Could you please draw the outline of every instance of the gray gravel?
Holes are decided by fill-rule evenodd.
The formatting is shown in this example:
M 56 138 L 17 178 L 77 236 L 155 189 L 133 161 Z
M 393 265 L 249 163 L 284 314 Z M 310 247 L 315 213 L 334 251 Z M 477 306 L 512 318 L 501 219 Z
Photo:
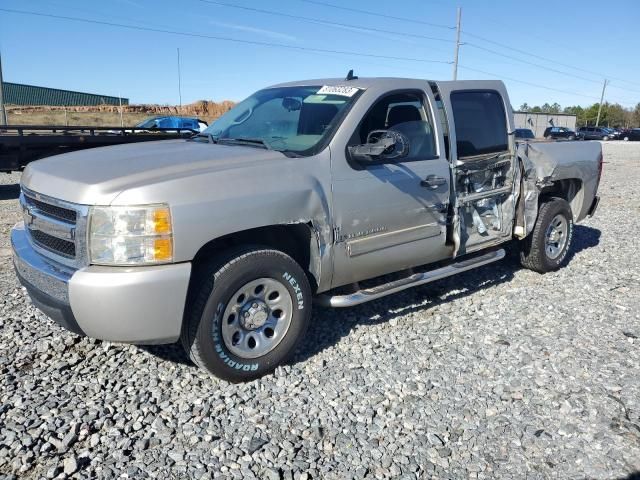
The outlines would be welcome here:
M 248 384 L 228 385 L 192 367 L 178 346 L 144 348 L 83 339 L 64 331 L 35 310 L 13 276 L 8 241 L 9 228 L 19 217 L 14 185 L 20 176 L 0 175 L 0 295 L 0 477 L 57 478 L 262 478 L 266 479 L 431 478 L 622 478 L 640 470 L 640 263 L 637 252 L 640 229 L 640 144 L 607 143 L 601 207 L 597 216 L 577 227 L 570 266 L 545 276 L 521 269 L 514 259 L 349 310 L 317 310 L 308 341 L 291 364 L 278 369 L 275 374 Z

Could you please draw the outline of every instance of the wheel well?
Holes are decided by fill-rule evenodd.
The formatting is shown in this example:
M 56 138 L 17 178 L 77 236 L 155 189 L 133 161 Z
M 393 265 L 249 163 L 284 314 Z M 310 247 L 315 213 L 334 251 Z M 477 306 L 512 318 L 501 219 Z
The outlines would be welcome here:
M 312 251 L 317 252 L 318 248 L 317 241 L 312 224 L 302 223 L 292 224 L 265 226 L 233 233 L 213 240 L 202 246 L 195 256 L 192 262 L 194 271 L 196 271 L 209 260 L 224 251 L 246 245 L 254 245 L 267 247 L 284 252 L 291 257 L 298 263 L 308 276 L 313 292 L 317 290 L 318 280 L 318 270 L 314 263 L 316 259 L 312 256 Z
M 582 209 L 584 196 L 582 180 L 575 178 L 568 179 L 556 180 L 550 185 L 543 188 L 539 197 L 539 203 L 541 203 L 550 197 L 556 197 L 564 199 L 570 204 L 574 222 L 580 214 Z

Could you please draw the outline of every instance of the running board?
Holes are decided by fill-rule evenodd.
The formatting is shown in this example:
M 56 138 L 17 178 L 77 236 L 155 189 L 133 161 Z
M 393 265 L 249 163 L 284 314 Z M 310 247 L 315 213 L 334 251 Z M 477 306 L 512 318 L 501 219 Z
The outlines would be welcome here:
M 353 293 L 344 295 L 336 295 L 324 294 L 320 295 L 316 298 L 316 302 L 321 306 L 338 308 L 343 307 L 350 307 L 374 300 L 413 287 L 428 283 L 460 273 L 497 261 L 505 258 L 505 249 L 500 249 L 476 257 L 458 262 L 427 272 L 414 274 L 404 278 L 374 287 L 357 291 Z

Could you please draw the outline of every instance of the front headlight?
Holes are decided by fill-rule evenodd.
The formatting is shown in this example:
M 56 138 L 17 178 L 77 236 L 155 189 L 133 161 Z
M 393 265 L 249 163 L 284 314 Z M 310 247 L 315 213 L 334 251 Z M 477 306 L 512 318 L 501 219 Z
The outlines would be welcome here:
M 157 205 L 133 206 L 92 207 L 90 211 L 89 228 L 89 241 L 90 263 L 100 265 L 141 265 L 167 263 L 173 261 L 173 241 L 170 208 L 165 204 Z

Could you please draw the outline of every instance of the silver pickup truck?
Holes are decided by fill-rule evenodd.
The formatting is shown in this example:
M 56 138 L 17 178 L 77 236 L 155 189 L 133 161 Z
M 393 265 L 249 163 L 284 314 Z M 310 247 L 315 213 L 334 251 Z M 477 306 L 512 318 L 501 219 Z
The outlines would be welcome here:
M 436 82 L 397 78 L 356 79 L 350 75 L 347 79 L 319 79 L 277 85 L 254 93 L 193 138 L 100 148 L 69 153 L 31 163 L 23 173 L 20 200 L 25 218 L 11 232 L 16 272 L 38 309 L 72 332 L 110 341 L 138 343 L 170 343 L 180 340 L 194 362 L 220 378 L 239 382 L 259 377 L 282 363 L 306 334 L 313 303 L 333 307 L 348 307 L 500 260 L 509 241 L 519 246 L 523 266 L 544 273 L 561 267 L 571 244 L 574 224 L 595 212 L 603 156 L 599 142 L 515 142 L 512 109 L 504 85 L 499 81 Z

